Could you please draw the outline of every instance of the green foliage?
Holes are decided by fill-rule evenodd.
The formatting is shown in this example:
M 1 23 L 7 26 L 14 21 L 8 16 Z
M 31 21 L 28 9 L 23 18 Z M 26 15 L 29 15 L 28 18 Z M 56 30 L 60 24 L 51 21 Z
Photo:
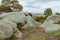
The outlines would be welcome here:
M 14 32 L 10 38 L 7 39 L 11 40 L 14 40 L 16 38 L 15 33 L 17 32 L 13 27 Z
M 32 33 L 28 36 L 27 40 L 37 40 L 37 39 L 41 40 L 45 40 L 45 35 L 41 34 L 41 35 L 37 33 Z
M 37 17 L 34 19 L 38 22 L 39 22 L 43 23 L 46 19 L 46 17 Z
M 60 15 L 60 13 L 56 12 L 58 13 L 54 13 L 57 15 Z
M 13 39 L 17 37 L 13 34 L 9 39 L 10 40 L 15 40 Z
M 51 8 L 48 8 L 44 11 L 44 15 L 48 15 L 46 16 L 52 15 L 52 11 Z
M 19 8 L 21 12 L 23 10 L 23 6 L 19 4 L 15 4 L 17 5 L 13 7 L 15 8 Z
M 6 7 L 2 5 L 0 7 L 0 12 L 11 12 L 13 11 L 9 8 L 11 7 Z
M 2 3 L 6 2 L 8 3 L 4 3 L 6 4 L 2 6 L 8 5 L 6 6 L 10 8 L 13 7 L 15 9 L 19 9 L 19 11 L 22 11 L 23 10 L 23 6 L 19 4 L 16 4 L 20 2 L 17 0 L 9 0 L 5 1 L 7 0 L 2 0 Z M 8 13 L 10 10 L 8 8 L 4 7 L 2 8 L 1 6 L 0 10 L 4 10 L 5 12 L 5 9 Z M 13 4 L 13 6 L 8 6 L 9 4 Z M 9 10 L 6 10 L 7 9 Z
M 25 29 L 30 30 L 34 28 L 35 27 L 28 27 Z
M 31 30 L 35 27 L 29 26 L 25 27 L 22 27 L 22 30 Z
M 50 32 L 48 34 L 59 35 L 60 35 L 60 30 L 56 30 L 58 31 Z
M 28 13 L 31 17 L 32 17 L 32 13 Z

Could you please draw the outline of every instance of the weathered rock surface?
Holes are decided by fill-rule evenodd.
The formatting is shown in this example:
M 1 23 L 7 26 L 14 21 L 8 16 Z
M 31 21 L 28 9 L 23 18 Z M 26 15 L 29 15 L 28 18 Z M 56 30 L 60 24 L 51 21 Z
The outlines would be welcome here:
M 51 15 L 53 16 L 49 16 L 46 21 L 42 24 L 42 28 L 43 26 L 46 32 L 51 32 L 55 31 L 60 30 L 60 16 L 58 15 Z
M 23 26 L 25 27 L 34 27 L 38 24 L 37 23 L 32 17 L 28 15 L 27 17 L 27 21 L 26 25 Z
M 17 31 L 15 33 L 16 37 L 21 37 L 22 35 L 22 33 L 18 30 L 17 25 L 17 23 L 21 23 L 21 24 L 25 25 L 25 22 L 28 22 L 26 23 L 27 25 L 26 26 L 30 25 L 29 26 L 31 25 L 29 24 L 34 25 L 32 26 L 36 25 L 36 22 L 34 21 L 35 20 L 30 17 L 31 16 L 26 16 L 25 13 L 26 12 L 13 12 L 9 13 L 6 13 L 0 14 L 0 37 L 3 38 L 8 38 L 15 32 L 13 31 Z M 30 19 L 29 20 L 29 18 L 30 18 Z M 30 22 L 31 22 L 32 23 L 30 23 Z

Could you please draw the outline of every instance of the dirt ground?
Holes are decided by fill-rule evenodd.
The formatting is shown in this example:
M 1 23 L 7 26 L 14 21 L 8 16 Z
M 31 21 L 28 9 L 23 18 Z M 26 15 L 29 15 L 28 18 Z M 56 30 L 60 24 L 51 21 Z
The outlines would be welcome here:
M 21 38 L 16 38 L 13 40 L 60 40 L 60 37 L 52 35 L 50 35 L 46 33 L 45 32 L 43 29 L 44 28 L 37 27 L 31 30 L 21 32 L 23 33 L 23 34 Z M 10 39 L 6 39 L 4 40 L 8 40 Z

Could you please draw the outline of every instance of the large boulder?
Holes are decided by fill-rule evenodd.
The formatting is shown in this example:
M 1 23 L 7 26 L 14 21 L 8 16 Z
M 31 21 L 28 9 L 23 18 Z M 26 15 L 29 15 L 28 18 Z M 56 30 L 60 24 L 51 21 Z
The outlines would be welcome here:
M 11 21 L 15 23 L 23 23 L 23 25 L 26 20 L 26 15 L 25 17 L 24 12 L 10 12 L 12 13 L 7 13 L 7 15 L 1 15 L 3 16 L 3 20 L 7 20 Z
M 53 16 L 49 16 L 46 20 L 42 25 L 42 26 L 45 30 L 47 32 L 53 32 L 59 30 L 60 30 L 60 16 L 58 15 L 51 15 Z
M 13 25 L 16 26 L 15 24 L 9 21 L 4 21 L 0 20 L 0 38 L 6 38 L 10 37 L 13 33 L 13 27 L 12 29 Z
M 17 23 L 21 23 L 24 24 L 25 22 L 26 17 L 25 16 L 24 14 L 20 12 L 15 12 L 17 13 L 13 12 L 12 13 L 8 13 L 8 14 L 5 13 L 0 15 L 0 38 L 7 38 L 11 37 L 11 35 L 15 32 L 13 31 L 17 31 L 15 33 L 16 37 L 21 37 L 21 35 L 22 33 L 18 30 L 17 25 Z
M 22 33 L 17 29 L 17 26 L 16 23 L 13 23 L 14 22 L 8 21 L 8 20 L 0 20 L 0 38 L 8 38 L 11 37 L 13 35 L 13 32 L 16 37 L 21 37 L 22 35 Z M 15 33 L 14 32 L 15 32 Z
M 27 21 L 26 25 L 23 26 L 25 27 L 34 27 L 38 24 L 32 17 L 28 15 L 27 17 Z
M 21 37 L 22 35 L 22 34 L 17 27 L 17 23 L 19 23 L 23 24 L 23 26 L 26 24 L 27 27 L 28 25 L 31 26 L 29 25 L 34 26 L 36 24 L 37 24 L 34 20 L 33 18 L 28 15 L 27 17 L 25 14 L 27 12 L 12 12 L 10 13 L 6 13 L 0 14 L 0 37 L 3 38 L 7 38 L 11 37 L 12 34 L 13 36 L 13 32 L 14 34 L 15 35 L 17 36 L 15 37 Z M 26 21 L 28 23 L 25 23 Z M 16 31 L 15 34 L 14 32 L 15 31 Z

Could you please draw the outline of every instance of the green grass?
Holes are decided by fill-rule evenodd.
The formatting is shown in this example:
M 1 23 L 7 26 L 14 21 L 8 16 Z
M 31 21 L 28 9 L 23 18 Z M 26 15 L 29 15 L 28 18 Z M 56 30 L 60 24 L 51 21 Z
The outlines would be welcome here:
M 9 39 L 10 40 L 15 40 L 13 39 L 17 37 L 13 34 Z
M 60 35 L 60 30 L 52 32 L 47 33 L 49 34 L 58 35 Z
M 14 32 L 10 38 L 7 38 L 10 40 L 14 40 L 16 38 L 15 34 L 17 31 L 16 32 L 14 28 L 13 27 Z
M 35 27 L 29 26 L 28 27 L 24 27 L 21 29 L 27 30 L 31 30 Z
M 33 34 L 30 34 L 26 40 L 45 40 L 45 36 L 44 35 L 40 35 L 36 33 L 31 33 Z

